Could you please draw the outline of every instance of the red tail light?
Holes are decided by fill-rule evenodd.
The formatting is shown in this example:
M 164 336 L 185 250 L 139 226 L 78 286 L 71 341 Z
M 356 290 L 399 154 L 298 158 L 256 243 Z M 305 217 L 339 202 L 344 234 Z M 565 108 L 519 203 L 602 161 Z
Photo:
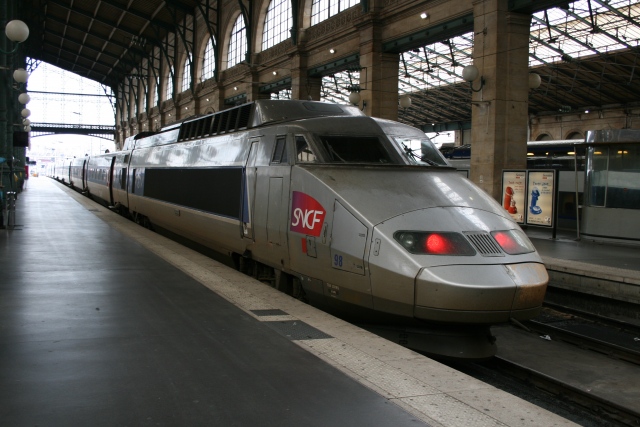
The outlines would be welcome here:
M 510 249 L 515 248 L 515 243 L 511 237 L 507 232 L 495 232 L 493 235 L 495 239 L 501 247 L 507 251 Z
M 449 240 L 444 236 L 440 234 L 431 234 L 426 238 L 425 243 L 425 252 L 433 254 L 445 254 L 454 252 L 453 246 Z
M 535 251 L 535 249 L 524 233 L 519 230 L 507 230 L 505 231 L 495 231 L 491 233 L 495 240 L 499 244 L 503 251 L 510 255 L 514 255 L 528 253 Z
M 476 252 L 462 234 L 449 232 L 432 232 L 410 231 L 397 231 L 394 235 L 395 240 L 399 242 L 405 249 L 414 254 L 443 255 L 457 255 L 470 256 L 475 255 Z

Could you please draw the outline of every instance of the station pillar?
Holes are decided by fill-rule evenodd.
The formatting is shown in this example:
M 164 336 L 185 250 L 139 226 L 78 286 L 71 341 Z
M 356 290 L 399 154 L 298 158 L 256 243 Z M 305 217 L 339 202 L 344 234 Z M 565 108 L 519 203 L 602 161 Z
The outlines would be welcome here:
M 398 120 L 398 114 L 399 54 L 382 52 L 382 23 L 377 19 L 367 19 L 356 25 L 360 35 L 360 90 L 361 100 L 359 106 L 367 115 L 391 120 Z M 364 107 L 362 102 L 367 103 Z
M 530 24 L 531 16 L 527 14 L 516 14 L 508 11 L 508 0 L 475 0 L 473 4 L 474 10 L 474 39 L 473 64 L 479 69 L 479 77 L 472 84 L 473 93 L 472 98 L 471 166 L 470 179 L 497 200 L 501 199 L 501 181 L 503 169 L 526 169 L 528 106 L 528 59 Z
M 308 77 L 308 71 L 306 57 L 304 54 L 297 53 L 292 57 L 291 84 L 291 98 L 295 100 L 312 100 L 319 101 L 321 96 L 322 77 Z

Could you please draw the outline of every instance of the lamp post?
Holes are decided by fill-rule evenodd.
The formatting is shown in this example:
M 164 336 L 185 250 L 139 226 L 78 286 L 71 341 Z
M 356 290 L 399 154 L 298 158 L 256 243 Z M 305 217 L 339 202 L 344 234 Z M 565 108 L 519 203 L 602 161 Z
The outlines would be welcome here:
M 17 169 L 18 163 L 24 165 L 26 149 L 15 151 L 14 146 L 14 126 L 18 126 L 21 131 L 23 130 L 22 119 L 27 117 L 30 113 L 24 106 L 29 100 L 28 94 L 24 93 L 19 97 L 23 91 L 28 78 L 28 73 L 22 68 L 15 69 L 17 65 L 24 64 L 24 55 L 19 48 L 29 35 L 29 27 L 21 20 L 12 20 L 6 23 L 4 30 L 5 36 L 0 35 L 0 156 L 3 160 L 0 175 L 0 217 L 5 216 L 1 214 L 8 202 L 7 196 L 14 196 L 17 186 L 13 176 L 24 179 L 24 168 Z M 0 16 L 10 16 L 18 10 L 18 2 L 6 0 L 0 6 Z M 0 227 L 4 225 L 4 218 L 0 218 Z M 9 202 L 9 206 L 16 205 Z M 11 212 L 7 212 L 10 219 Z M 14 156 L 18 157 L 17 162 Z

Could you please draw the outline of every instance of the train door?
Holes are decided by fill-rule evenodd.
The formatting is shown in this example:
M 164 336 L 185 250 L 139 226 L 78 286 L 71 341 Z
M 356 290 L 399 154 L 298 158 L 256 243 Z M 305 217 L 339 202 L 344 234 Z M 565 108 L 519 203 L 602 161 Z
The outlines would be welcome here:
M 263 137 L 264 145 L 258 150 L 260 154 L 256 157 L 260 164 L 256 169 L 257 177 L 255 191 L 255 240 L 254 253 L 258 259 L 263 259 L 286 268 L 289 264 L 289 258 L 287 236 L 288 213 L 290 198 L 291 153 L 289 153 L 292 139 L 292 135 L 286 133 L 286 127 L 277 128 L 276 134 Z
M 357 218 L 339 201 L 335 199 L 333 217 L 329 242 L 331 264 L 334 274 L 341 272 L 344 278 L 344 272 L 349 274 L 349 286 L 341 288 L 335 285 L 325 287 L 325 296 L 331 299 L 355 302 L 359 305 L 372 308 L 373 304 L 370 279 L 365 273 L 365 260 L 366 245 L 368 241 L 368 228 Z
M 287 247 L 287 224 L 289 201 L 289 178 L 291 169 L 287 146 L 287 140 L 292 138 L 286 134 L 276 136 L 275 146 L 271 158 L 268 176 L 267 201 L 266 234 L 268 244 L 279 250 Z
M 107 181 L 109 196 L 109 205 L 112 206 L 114 205 L 113 187 L 115 166 L 116 158 L 116 156 L 113 156 L 111 160 Z
M 251 144 L 244 170 L 242 206 L 242 217 L 240 233 L 243 238 L 254 240 L 253 220 L 255 196 L 257 170 L 255 160 L 258 147 L 259 139 L 251 140 Z
M 86 159 L 83 162 L 83 164 L 81 172 L 81 186 L 82 191 L 86 191 L 87 187 L 87 165 L 88 163 Z

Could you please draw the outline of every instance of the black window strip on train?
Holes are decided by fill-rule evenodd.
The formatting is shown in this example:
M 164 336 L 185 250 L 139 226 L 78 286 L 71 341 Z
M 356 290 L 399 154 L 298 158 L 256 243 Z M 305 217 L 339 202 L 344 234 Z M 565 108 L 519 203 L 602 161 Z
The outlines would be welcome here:
M 238 167 L 226 167 L 224 168 L 190 169 L 173 168 L 169 169 L 155 169 L 149 168 L 145 169 L 144 190 L 144 196 L 174 204 L 236 219 L 241 219 L 241 205 L 243 169 Z
M 249 120 L 253 104 L 247 104 L 242 106 L 222 111 L 213 115 L 184 123 L 180 126 L 178 141 L 184 141 L 204 137 L 221 133 L 227 133 L 248 128 L 249 124 Z
M 236 130 L 236 123 L 238 115 L 238 110 L 239 109 L 236 108 L 229 110 L 229 118 L 227 126 L 227 132 L 231 132 Z
M 221 116 L 220 114 L 216 114 L 214 117 L 214 120 L 211 129 L 210 134 L 216 134 L 218 133 L 221 120 Z
M 126 181 L 127 175 L 126 177 L 127 169 L 125 168 L 121 168 L 120 175 L 120 189 L 122 190 L 126 190 Z
M 240 108 L 239 113 L 240 115 L 238 121 L 237 128 L 238 130 L 245 129 L 248 127 L 249 123 L 249 119 L 251 111 L 251 105 L 245 105 Z

